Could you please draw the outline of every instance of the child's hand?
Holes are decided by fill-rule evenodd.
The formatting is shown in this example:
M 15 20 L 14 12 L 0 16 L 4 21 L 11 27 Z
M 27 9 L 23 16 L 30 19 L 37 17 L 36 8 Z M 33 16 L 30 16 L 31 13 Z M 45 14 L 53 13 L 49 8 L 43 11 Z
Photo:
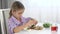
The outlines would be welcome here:
M 27 26 L 30 26 L 34 24 L 35 26 L 37 23 L 37 21 L 33 19 L 32 19 L 28 21 Z
M 31 19 L 35 22 L 33 22 L 35 26 L 38 22 L 37 21 L 37 20 Z

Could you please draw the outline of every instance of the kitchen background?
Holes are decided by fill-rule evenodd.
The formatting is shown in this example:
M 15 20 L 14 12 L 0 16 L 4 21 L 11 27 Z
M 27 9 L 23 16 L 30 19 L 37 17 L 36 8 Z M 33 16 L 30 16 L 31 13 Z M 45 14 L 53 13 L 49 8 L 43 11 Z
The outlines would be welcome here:
M 50 21 L 56 22 L 60 22 L 60 3 L 59 5 L 60 1 L 59 3 L 60 0 L 0 0 L 0 8 L 4 8 L 2 9 L 6 8 L 6 9 L 11 7 L 11 4 L 15 1 L 19 1 L 23 3 L 25 7 L 25 13 L 22 15 L 26 17 L 31 17 L 36 19 L 41 22 Z
M 53 22 L 60 23 L 60 0 L 0 0 L 0 9 L 8 9 L 9 10 L 11 6 L 11 4 L 15 1 L 19 1 L 23 3 L 25 7 L 25 11 L 23 15 L 25 17 L 30 17 L 34 18 L 40 22 Z M 6 15 L 4 15 L 8 17 L 6 13 L 5 12 Z M 1 15 L 1 11 L 0 14 Z M 8 12 L 9 12 L 9 11 L 8 10 Z M 1 16 L 0 17 L 1 19 Z

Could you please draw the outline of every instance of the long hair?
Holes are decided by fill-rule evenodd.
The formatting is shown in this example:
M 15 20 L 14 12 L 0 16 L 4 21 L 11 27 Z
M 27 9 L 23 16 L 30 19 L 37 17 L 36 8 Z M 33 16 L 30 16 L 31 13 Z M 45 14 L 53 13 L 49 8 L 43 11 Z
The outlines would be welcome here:
M 10 15 L 9 18 L 12 16 L 12 10 L 15 10 L 24 9 L 24 5 L 20 2 L 18 1 L 16 1 L 12 4 L 11 9 L 9 15 Z

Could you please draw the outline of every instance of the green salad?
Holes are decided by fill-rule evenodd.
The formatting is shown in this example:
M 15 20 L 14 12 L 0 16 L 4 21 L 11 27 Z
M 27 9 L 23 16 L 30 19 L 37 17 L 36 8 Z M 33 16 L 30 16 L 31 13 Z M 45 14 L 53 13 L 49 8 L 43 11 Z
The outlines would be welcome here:
M 52 25 L 49 23 L 44 23 L 43 26 L 44 28 L 48 28 Z

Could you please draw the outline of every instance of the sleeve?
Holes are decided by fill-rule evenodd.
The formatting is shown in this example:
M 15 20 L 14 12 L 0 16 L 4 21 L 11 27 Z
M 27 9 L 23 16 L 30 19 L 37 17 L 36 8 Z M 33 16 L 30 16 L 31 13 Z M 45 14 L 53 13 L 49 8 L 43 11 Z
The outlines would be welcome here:
M 32 19 L 29 17 L 27 19 L 26 17 L 26 22 L 27 22 Z
M 9 32 L 14 33 L 13 30 L 16 26 L 13 22 L 9 21 L 8 25 L 9 31 Z
M 29 17 L 24 19 L 26 20 L 23 22 L 28 23 L 28 21 L 32 18 Z

